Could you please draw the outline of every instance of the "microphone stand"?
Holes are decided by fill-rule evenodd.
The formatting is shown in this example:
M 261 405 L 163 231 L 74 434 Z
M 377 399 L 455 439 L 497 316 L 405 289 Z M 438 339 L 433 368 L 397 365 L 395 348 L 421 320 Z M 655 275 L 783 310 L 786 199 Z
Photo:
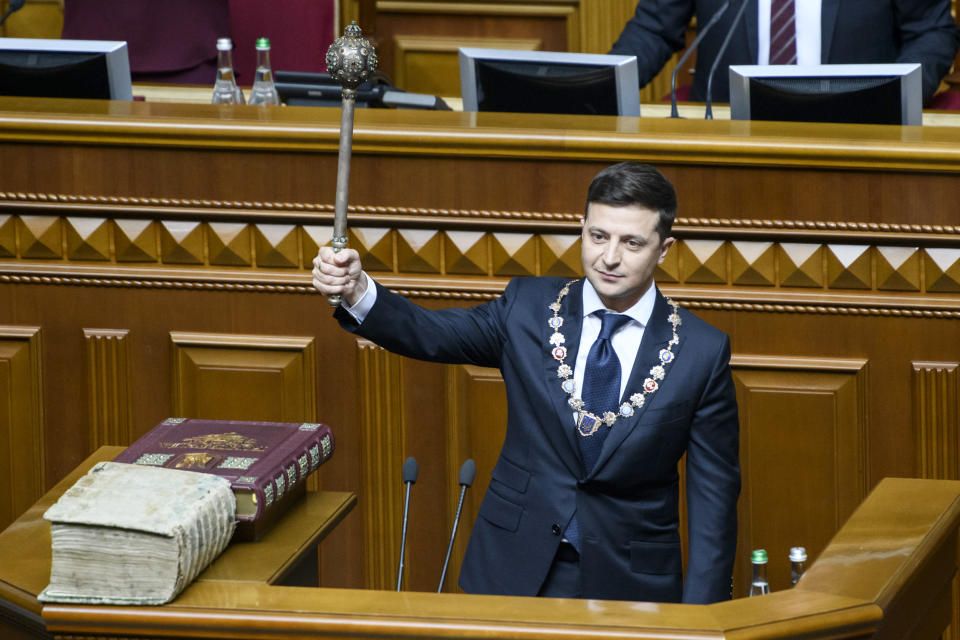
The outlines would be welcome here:
M 720 61 L 729 45 L 737 25 L 744 14 L 750 0 L 743 0 L 740 8 L 732 23 L 730 28 L 712 65 L 708 76 L 706 98 L 706 106 L 705 119 L 709 120 L 713 119 L 712 108 L 712 81 Z
M 462 466 L 459 473 L 460 495 L 450 540 L 447 551 L 437 592 L 438 593 L 442 592 L 444 582 L 460 517 L 466 490 L 472 485 L 476 471 L 476 467 L 473 459 L 468 459 Z
M 687 49 L 675 67 L 671 77 L 671 118 L 679 118 L 677 99 L 676 81 L 678 72 L 697 48 L 704 37 L 719 20 L 728 8 L 731 0 L 727 0 L 711 18 L 705 26 L 699 32 L 692 44 Z

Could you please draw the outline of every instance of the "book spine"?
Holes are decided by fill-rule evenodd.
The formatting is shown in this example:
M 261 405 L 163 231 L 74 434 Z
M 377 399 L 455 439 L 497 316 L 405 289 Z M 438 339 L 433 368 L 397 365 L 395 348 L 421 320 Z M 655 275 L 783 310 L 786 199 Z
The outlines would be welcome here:
M 232 484 L 238 498 L 237 521 L 252 521 L 260 518 L 300 484 L 306 482 L 306 478 L 332 456 L 334 444 L 333 435 L 328 425 L 316 425 L 311 437 L 304 441 L 300 448 L 287 452 L 281 465 L 278 461 L 260 461 L 263 465 L 272 470 L 271 474 L 255 477 L 241 476 Z

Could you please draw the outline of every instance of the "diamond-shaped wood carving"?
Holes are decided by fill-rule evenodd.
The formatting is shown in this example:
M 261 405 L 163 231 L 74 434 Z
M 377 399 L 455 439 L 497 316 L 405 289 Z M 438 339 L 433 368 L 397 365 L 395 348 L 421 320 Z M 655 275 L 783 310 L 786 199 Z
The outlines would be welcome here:
M 204 239 L 203 226 L 200 222 L 190 221 L 161 221 L 160 225 L 161 241 L 161 255 L 163 263 L 182 264 L 204 264 Z
M 925 250 L 924 268 L 927 292 L 955 292 L 960 291 L 960 249 L 937 249 L 931 248 Z
M 16 219 L 10 215 L 0 215 L 0 257 L 16 257 Z
M 332 240 L 333 230 L 333 226 L 305 225 L 301 229 L 304 268 L 313 270 L 312 262 L 317 255 L 320 247 L 329 245 Z
M 447 274 L 466 275 L 488 275 L 489 264 L 488 245 L 488 234 L 483 232 L 463 231 L 446 231 L 444 235 L 445 270 Z
M 828 288 L 835 289 L 872 289 L 871 272 L 871 253 L 868 245 L 827 245 L 826 255 Z
M 582 274 L 582 267 L 580 255 L 580 234 L 545 234 L 540 236 L 540 271 L 541 275 L 577 278 Z
M 239 266 L 252 266 L 251 236 L 249 226 L 245 223 L 225 223 L 209 223 L 208 230 L 208 250 L 210 265 Z
M 681 274 L 683 282 L 690 284 L 718 284 L 725 283 L 727 279 L 724 240 L 697 240 L 691 239 L 683 242 L 680 247 L 681 261 Z
M 731 272 L 732 284 L 737 285 L 760 286 L 773 286 L 775 281 L 775 261 L 776 251 L 773 242 L 735 241 L 730 244 Z
M 493 233 L 491 242 L 493 270 L 494 276 L 527 276 L 536 275 L 537 269 L 537 239 L 533 234 L 513 233 Z
M 920 291 L 921 255 L 917 247 L 877 247 L 876 252 L 876 264 L 877 286 L 879 290 L 910 291 Z
M 654 278 L 657 283 L 680 283 L 680 246 L 683 241 L 677 241 L 668 251 L 663 261 L 658 264 L 654 272 Z
M 257 266 L 262 267 L 294 268 L 299 266 L 300 261 L 299 256 L 297 226 L 288 224 L 259 224 L 254 227 L 255 246 Z M 317 254 L 316 246 L 309 255 L 310 261 Z M 329 232 L 327 242 L 332 234 L 332 227 Z M 313 268 L 308 264 L 308 268 Z
M 780 243 L 778 253 L 780 285 L 786 287 L 823 287 L 824 282 L 823 263 L 823 245 L 807 243 Z
M 64 226 L 67 243 L 67 259 L 78 260 L 110 261 L 110 232 L 111 226 L 107 218 L 93 218 L 67 217 Z
M 61 222 L 59 218 L 54 216 L 31 216 L 19 217 L 19 234 L 20 254 L 21 258 L 38 259 L 62 258 L 61 235 Z
M 428 273 L 440 274 L 441 270 L 442 256 L 441 257 L 442 236 L 438 231 L 425 229 L 407 229 L 397 231 L 397 256 L 399 272 Z
M 393 271 L 393 237 L 388 228 L 348 228 L 348 240 L 349 246 L 357 250 L 360 255 L 363 268 L 368 271 Z
M 157 262 L 158 256 L 156 226 L 151 220 L 145 220 L 114 220 L 115 232 L 114 238 L 116 258 L 117 262 Z

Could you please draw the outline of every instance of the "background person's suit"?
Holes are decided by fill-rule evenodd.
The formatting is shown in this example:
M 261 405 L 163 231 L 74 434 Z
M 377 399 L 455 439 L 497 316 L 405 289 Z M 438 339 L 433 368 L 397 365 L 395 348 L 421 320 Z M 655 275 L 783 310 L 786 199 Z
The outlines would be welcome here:
M 821 60 L 822 64 L 917 62 L 922 64 L 924 102 L 928 100 L 952 65 L 958 46 L 958 28 L 950 12 L 950 0 L 822 0 L 821 19 Z M 685 47 L 685 30 L 695 12 L 699 25 L 705 25 L 723 4 L 723 0 L 640 0 L 634 15 L 626 24 L 610 53 L 637 55 L 641 87 L 653 79 L 674 52 Z M 712 99 L 727 103 L 729 94 L 728 66 L 734 64 L 756 64 L 758 52 L 757 0 L 746 0 L 749 4 L 713 79 Z M 740 0 L 732 0 L 729 9 L 705 38 L 698 49 L 691 100 L 703 100 L 706 94 L 707 76 L 740 4 Z
M 342 325 L 394 352 L 420 359 L 500 368 L 508 397 L 508 424 L 504 445 L 479 511 L 460 574 L 460 586 L 472 593 L 536 595 L 547 575 L 565 527 L 576 507 L 580 529 L 583 597 L 634 600 L 704 602 L 728 599 L 736 539 L 736 503 L 739 490 L 738 427 L 734 390 L 729 369 L 729 343 L 726 335 L 683 310 L 676 356 L 660 386 L 633 418 L 618 420 L 606 440 L 596 467 L 587 475 L 582 468 L 573 419 L 550 349 L 549 307 L 567 281 L 556 278 L 525 278 L 512 281 L 501 298 L 470 309 L 426 310 L 378 286 L 376 303 L 360 327 L 345 310 L 336 311 Z M 667 300 L 658 294 L 625 395 L 636 393 L 672 337 Z M 691 552 L 684 586 L 677 514 L 678 486 L 677 461 L 687 450 L 687 491 Z M 562 303 L 563 330 L 571 363 L 577 353 L 582 317 L 582 280 L 574 284 Z

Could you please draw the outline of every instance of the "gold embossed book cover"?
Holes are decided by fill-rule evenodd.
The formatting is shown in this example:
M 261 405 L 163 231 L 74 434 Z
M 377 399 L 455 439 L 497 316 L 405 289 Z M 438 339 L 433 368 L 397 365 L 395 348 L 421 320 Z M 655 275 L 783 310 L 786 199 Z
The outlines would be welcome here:
M 120 462 L 202 472 L 224 477 L 230 482 L 236 497 L 237 538 L 247 540 L 258 539 L 270 524 L 294 501 L 305 492 L 305 479 L 333 454 L 334 440 L 330 426 L 319 423 L 297 423 L 168 418 L 136 441 L 114 460 Z

